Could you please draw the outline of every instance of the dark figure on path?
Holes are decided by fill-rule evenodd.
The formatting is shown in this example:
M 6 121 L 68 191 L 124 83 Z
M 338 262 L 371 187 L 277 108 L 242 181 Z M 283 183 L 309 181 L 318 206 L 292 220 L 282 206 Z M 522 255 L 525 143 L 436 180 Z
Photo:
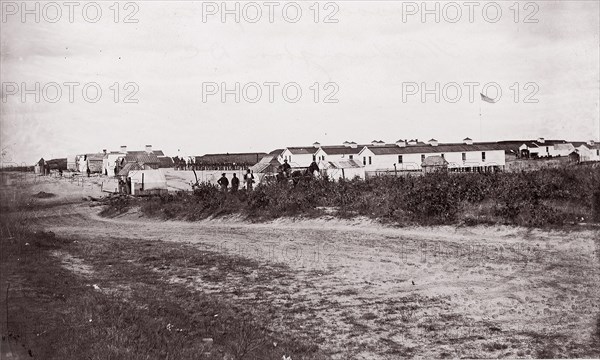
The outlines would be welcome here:
M 88 166 L 86 173 L 87 171 L 87 177 L 90 177 L 91 171 L 89 167 Z
M 284 164 L 281 165 L 281 168 L 284 173 L 286 177 L 290 177 L 291 167 L 288 163 L 287 158 L 285 161 L 284 159 Z
M 240 182 L 238 177 L 237 177 L 235 173 L 234 172 L 231 182 L 231 191 L 235 193 L 236 192 L 238 191 L 239 186 Z
M 220 185 L 222 191 L 227 191 L 227 188 L 229 184 L 229 181 L 226 176 L 226 173 L 222 173 L 222 177 L 216 182 Z
M 314 176 L 314 171 L 319 172 L 319 168 L 316 162 L 314 160 L 309 167 L 308 169 L 308 173 L 310 176 Z
M 247 174 L 244 175 L 244 182 L 245 180 L 246 189 L 249 191 L 253 189 L 254 177 L 249 168 L 247 171 Z

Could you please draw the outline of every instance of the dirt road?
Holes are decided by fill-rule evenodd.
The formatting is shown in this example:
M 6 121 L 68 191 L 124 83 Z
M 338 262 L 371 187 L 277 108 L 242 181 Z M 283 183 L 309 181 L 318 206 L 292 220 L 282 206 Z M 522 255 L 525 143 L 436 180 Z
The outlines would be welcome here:
M 317 345 L 335 358 L 375 359 L 403 357 L 521 357 L 600 356 L 597 345 L 600 340 L 600 263 L 598 255 L 600 232 L 592 230 L 572 231 L 547 231 L 508 227 L 438 227 L 390 228 L 362 219 L 346 221 L 329 218 L 295 221 L 290 219 L 254 224 L 235 219 L 212 220 L 195 223 L 146 219 L 135 213 L 109 219 L 97 215 L 101 208 L 79 201 L 59 206 L 66 184 L 41 184 L 31 188 L 32 195 L 41 190 L 60 194 L 55 198 L 37 200 L 39 204 L 47 203 L 48 207 L 32 213 L 30 220 L 61 237 L 99 241 L 106 239 L 141 239 L 192 244 L 200 248 L 225 254 L 247 257 L 265 264 L 284 264 L 296 281 L 257 287 L 252 285 L 252 275 L 241 279 L 228 279 L 215 287 L 190 278 L 185 280 L 192 290 L 228 293 L 233 300 L 249 306 L 268 306 L 279 321 L 274 323 L 274 331 L 302 334 L 317 341 Z M 286 287 L 285 297 L 278 292 L 279 287 Z

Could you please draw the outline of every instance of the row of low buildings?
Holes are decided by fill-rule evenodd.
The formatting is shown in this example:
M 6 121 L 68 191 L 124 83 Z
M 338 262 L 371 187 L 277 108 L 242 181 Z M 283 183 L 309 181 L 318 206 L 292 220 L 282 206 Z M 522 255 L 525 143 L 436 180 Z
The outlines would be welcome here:
M 365 171 L 373 173 L 396 171 L 427 171 L 440 168 L 446 168 L 452 171 L 497 171 L 504 170 L 507 163 L 517 159 L 538 159 L 560 157 L 569 157 L 576 162 L 600 161 L 600 144 L 593 142 L 570 142 L 563 140 L 546 140 L 542 138 L 530 141 L 474 142 L 471 138 L 466 138 L 460 143 L 441 143 L 433 138 L 426 143 L 415 140 L 400 140 L 392 144 L 375 140 L 368 144 L 360 145 L 354 142 L 345 142 L 340 146 L 323 146 L 317 142 L 307 147 L 288 147 L 282 151 L 279 160 L 286 160 L 294 167 L 307 167 L 315 160 L 320 166 L 341 161 L 352 161 L 365 168 Z
M 162 150 L 153 150 L 151 145 L 146 145 L 145 149 L 132 151 L 127 149 L 127 146 L 121 146 L 119 150 L 115 151 L 110 151 L 104 150 L 98 153 L 89 153 L 70 156 L 66 158 L 48 160 L 40 159 L 34 166 L 34 172 L 42 174 L 47 174 L 51 171 L 68 171 L 84 173 L 101 174 L 112 176 L 117 176 L 134 168 L 140 170 L 150 169 L 169 168 L 174 166 L 173 158 L 165 156 Z
M 310 146 L 277 149 L 269 153 L 240 153 L 210 154 L 186 158 L 168 157 L 160 150 L 153 150 L 151 145 L 146 145 L 145 149 L 140 151 L 132 151 L 123 146 L 117 151 L 84 154 L 62 159 L 52 159 L 45 164 L 43 158 L 36 165 L 36 172 L 59 169 L 96 173 L 113 176 L 126 176 L 129 171 L 164 168 L 207 170 L 241 170 L 250 169 L 256 173 L 275 173 L 285 160 L 294 168 L 307 168 L 312 162 L 316 162 L 320 169 L 333 178 L 349 178 L 394 172 L 424 172 L 440 170 L 467 172 L 474 171 L 483 172 L 508 170 L 507 165 L 516 160 L 532 160 L 550 158 L 563 158 L 573 162 L 585 162 L 600 161 L 600 144 L 593 141 L 583 142 L 571 142 L 564 140 L 548 140 L 541 138 L 534 140 L 514 140 L 494 142 L 476 142 L 466 137 L 461 143 L 441 143 L 434 139 L 424 142 L 417 140 L 399 140 L 393 143 L 386 143 L 380 140 L 375 140 L 367 144 L 359 144 L 347 141 L 340 145 L 322 145 L 317 142 Z
M 461 143 L 441 143 L 434 139 L 424 142 L 417 140 L 400 140 L 389 144 L 377 139 L 365 145 L 347 141 L 340 145 L 322 145 L 318 142 L 308 146 L 294 146 L 275 150 L 267 154 L 261 153 L 240 153 L 210 154 L 188 158 L 187 167 L 199 170 L 244 170 L 250 168 L 253 172 L 268 174 L 277 172 L 280 165 L 286 160 L 293 168 L 301 169 L 308 167 L 314 160 L 322 172 L 334 179 L 359 177 L 364 178 L 369 175 L 412 172 L 425 172 L 443 170 L 462 172 L 483 172 L 523 169 L 522 162 L 542 164 L 547 159 L 564 159 L 561 163 L 568 162 L 583 162 L 600 161 L 600 145 L 593 141 L 583 142 L 571 142 L 564 140 L 546 140 L 542 138 L 534 140 L 514 140 L 494 142 L 476 142 L 466 137 Z M 510 166 L 518 162 L 520 166 Z

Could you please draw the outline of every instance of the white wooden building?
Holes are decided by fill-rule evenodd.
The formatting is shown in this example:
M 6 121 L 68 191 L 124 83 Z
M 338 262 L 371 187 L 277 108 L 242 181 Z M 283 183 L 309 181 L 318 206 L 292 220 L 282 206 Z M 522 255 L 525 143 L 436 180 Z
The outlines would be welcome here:
M 519 148 L 522 153 L 529 154 L 529 157 L 547 157 L 568 156 L 570 152 L 566 153 L 566 150 L 564 146 L 556 146 L 561 145 L 568 144 L 568 142 L 564 140 L 547 140 L 543 138 L 538 138 L 537 140 L 525 141 Z
M 281 162 L 287 160 L 292 168 L 302 168 L 309 167 L 312 162 L 316 160 L 316 153 L 320 147 L 320 143 L 314 143 L 312 147 L 311 146 L 305 147 L 287 147 L 281 154 Z
M 119 158 L 123 158 L 127 153 L 127 146 L 121 146 L 119 151 L 114 151 L 106 152 L 103 161 L 103 173 L 107 174 L 110 176 L 115 176 L 114 171 L 116 163 Z
M 315 160 L 321 169 L 321 163 L 326 165 L 328 161 L 334 162 L 343 161 L 354 160 L 358 159 L 358 155 L 364 146 L 363 144 L 361 148 L 356 142 L 346 142 L 341 146 L 321 146 L 315 154 L 316 160 Z
M 580 157 L 579 160 L 583 162 L 586 161 L 600 161 L 600 143 L 597 143 L 592 140 L 585 144 L 581 144 L 578 148 L 577 146 L 577 151 Z
M 452 171 L 494 171 L 503 170 L 505 165 L 505 148 L 492 143 L 473 143 L 468 137 L 463 143 L 441 144 L 435 139 L 431 139 L 427 145 L 410 145 L 406 142 L 400 141 L 394 145 L 374 146 L 365 146 L 359 154 L 359 160 L 368 172 L 406 171 L 422 171 L 422 165 L 426 158 L 432 156 L 440 156 L 448 162 L 448 169 Z

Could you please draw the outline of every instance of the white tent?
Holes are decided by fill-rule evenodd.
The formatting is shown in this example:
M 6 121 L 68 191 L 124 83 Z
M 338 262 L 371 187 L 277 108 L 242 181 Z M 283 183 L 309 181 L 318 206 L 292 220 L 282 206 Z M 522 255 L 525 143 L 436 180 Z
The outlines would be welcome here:
M 331 180 L 338 181 L 341 179 L 351 180 L 357 177 L 363 180 L 365 179 L 365 168 L 357 162 L 353 160 L 342 160 L 338 161 L 331 161 L 321 162 L 322 170 Z
M 127 176 L 131 179 L 132 194 L 134 195 L 151 190 L 167 190 L 167 184 L 166 179 L 163 173 L 160 169 L 151 169 L 149 170 L 133 170 L 129 172 Z

